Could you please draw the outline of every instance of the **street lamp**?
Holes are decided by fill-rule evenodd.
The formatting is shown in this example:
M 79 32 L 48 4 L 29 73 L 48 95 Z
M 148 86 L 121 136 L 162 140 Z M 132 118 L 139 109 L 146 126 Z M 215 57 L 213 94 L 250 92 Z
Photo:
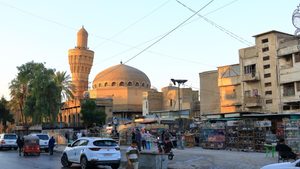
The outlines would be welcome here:
M 183 145 L 182 138 L 181 134 L 183 126 L 183 122 L 181 116 L 181 110 L 180 95 L 180 85 L 185 83 L 186 81 L 187 83 L 187 80 L 177 79 L 171 79 L 171 80 L 175 86 L 177 82 L 178 86 L 178 104 L 179 102 L 178 106 L 179 120 L 179 133 L 178 135 L 179 147 L 177 148 L 184 149 Z

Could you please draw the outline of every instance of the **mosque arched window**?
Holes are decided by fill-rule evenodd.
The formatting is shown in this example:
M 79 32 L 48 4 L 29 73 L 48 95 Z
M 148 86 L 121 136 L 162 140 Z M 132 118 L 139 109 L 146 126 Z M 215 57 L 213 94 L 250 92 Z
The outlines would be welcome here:
M 106 88 L 108 85 L 108 83 L 106 81 L 104 85 Z
M 143 87 L 145 87 L 145 83 L 143 81 L 142 86 Z
M 128 82 L 127 86 L 128 84 L 128 86 L 132 86 L 132 82 Z
M 101 87 L 103 85 L 100 83 L 99 82 L 98 87 Z
M 149 88 L 149 84 L 147 84 L 146 87 Z
M 136 81 L 135 86 L 139 86 L 139 82 L 137 82 Z
M 119 85 L 120 86 L 125 86 L 124 82 L 120 82 Z
M 116 86 L 116 82 L 112 82 L 111 86 Z

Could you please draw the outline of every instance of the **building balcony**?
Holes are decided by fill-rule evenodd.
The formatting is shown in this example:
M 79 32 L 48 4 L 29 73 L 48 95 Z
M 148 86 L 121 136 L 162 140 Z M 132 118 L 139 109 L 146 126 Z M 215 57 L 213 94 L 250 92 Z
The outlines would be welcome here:
M 257 72 L 255 73 L 243 74 L 242 79 L 243 82 L 258 81 L 260 80 L 259 75 Z
M 260 96 L 255 96 L 251 97 L 244 97 L 244 103 L 245 107 L 261 107 L 262 105 L 262 100 Z

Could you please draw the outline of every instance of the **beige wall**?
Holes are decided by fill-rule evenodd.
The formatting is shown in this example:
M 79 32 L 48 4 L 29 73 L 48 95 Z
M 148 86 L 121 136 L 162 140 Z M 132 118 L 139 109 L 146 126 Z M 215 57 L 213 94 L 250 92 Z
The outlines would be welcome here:
M 218 73 L 216 69 L 215 71 L 211 71 L 203 72 L 199 74 L 200 80 L 200 114 L 202 115 L 215 114 L 220 112 L 220 97 L 218 85 Z

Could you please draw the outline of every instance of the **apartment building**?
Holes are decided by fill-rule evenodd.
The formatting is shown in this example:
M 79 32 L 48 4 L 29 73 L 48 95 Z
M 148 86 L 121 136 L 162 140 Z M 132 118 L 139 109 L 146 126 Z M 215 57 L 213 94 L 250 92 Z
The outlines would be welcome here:
M 281 39 L 278 44 L 279 44 L 278 52 L 279 76 L 280 89 L 281 97 L 280 95 L 281 108 L 283 113 L 300 112 L 300 52 L 300 45 L 299 47 L 300 42 L 300 38 L 298 37 L 292 36 L 292 37 Z
M 214 71 L 208 71 L 199 73 L 200 83 L 200 114 L 201 116 L 205 115 L 216 114 L 220 113 L 220 95 L 218 85 L 218 71 L 216 70 L 212 70 Z
M 233 64 L 235 65 L 230 65 L 218 67 L 218 84 L 220 96 L 220 112 L 221 114 L 238 112 L 242 111 L 242 101 L 241 88 L 240 69 L 240 65 L 238 64 Z
M 220 114 L 239 112 L 252 112 L 281 114 L 284 113 L 295 113 L 300 112 L 300 37 L 274 30 L 263 33 L 254 36 L 255 40 L 255 45 L 250 47 L 244 48 L 239 50 L 239 64 L 230 65 L 218 67 L 218 71 L 211 71 L 200 73 L 200 91 L 201 111 L 202 115 L 216 114 L 217 111 Z M 216 90 L 220 92 L 211 92 Z

